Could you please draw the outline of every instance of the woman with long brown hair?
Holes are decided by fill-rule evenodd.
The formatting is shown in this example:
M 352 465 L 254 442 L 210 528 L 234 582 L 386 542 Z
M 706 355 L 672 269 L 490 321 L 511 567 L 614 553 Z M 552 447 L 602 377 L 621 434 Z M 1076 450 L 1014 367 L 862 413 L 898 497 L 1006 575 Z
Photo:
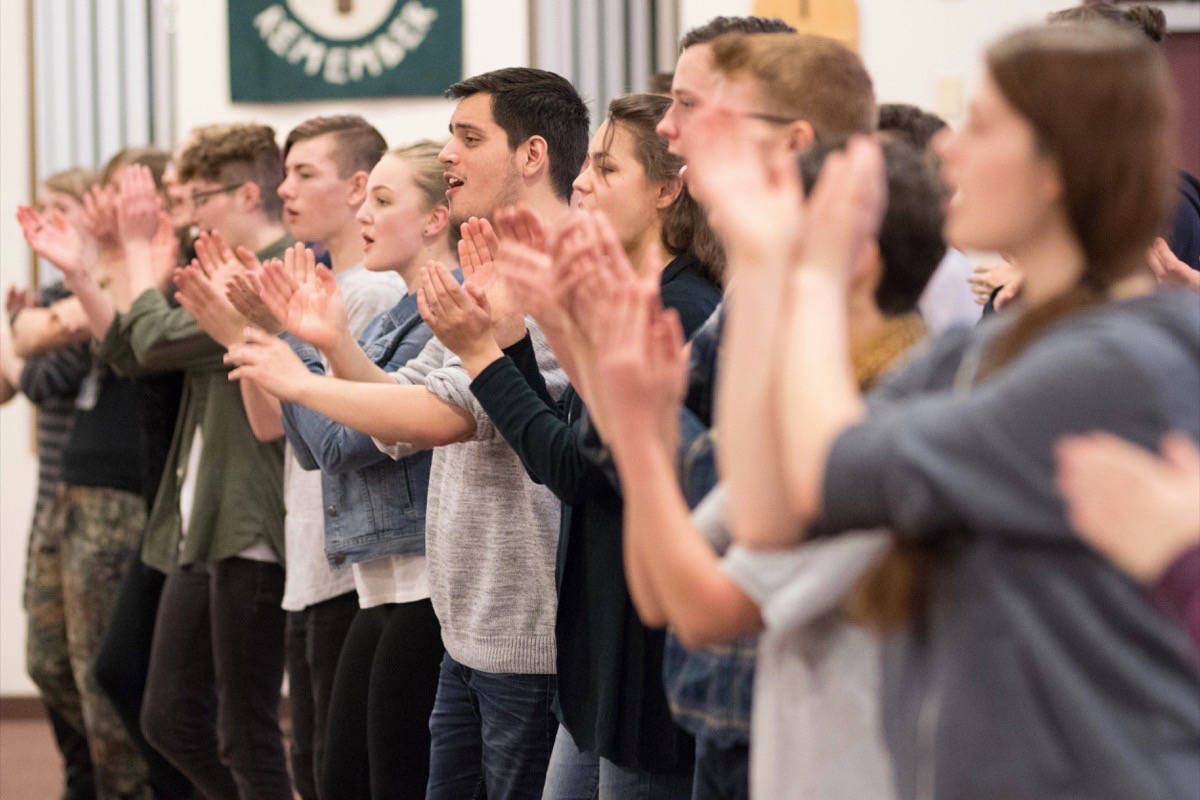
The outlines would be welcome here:
M 1162 55 L 1141 36 L 1106 27 L 1062 25 L 1010 34 L 988 50 L 984 78 L 961 131 L 944 139 L 938 150 L 956 192 L 948 210 L 947 237 L 977 249 L 1010 252 L 1026 267 L 1026 281 L 1020 313 L 966 336 L 942 338 L 933 350 L 864 403 L 837 352 L 846 352 L 840 303 L 847 268 L 877 181 L 877 155 L 862 143 L 833 165 L 810 205 L 809 236 L 792 282 L 785 368 L 779 396 L 789 499 L 801 525 L 786 530 L 741 525 L 738 503 L 730 501 L 734 535 L 751 546 L 769 547 L 793 540 L 806 525 L 811 535 L 883 525 L 929 552 L 905 624 L 885 655 L 884 722 L 901 797 L 1192 797 L 1200 787 L 1200 673 L 1182 631 L 1149 607 L 1135 584 L 1078 540 L 1066 517 L 1052 477 L 1054 441 L 1062 434 L 1097 428 L 1151 447 L 1172 427 L 1200 439 L 1194 400 L 1200 392 L 1200 313 L 1192 292 L 1154 294 L 1143 256 L 1172 207 L 1174 101 Z

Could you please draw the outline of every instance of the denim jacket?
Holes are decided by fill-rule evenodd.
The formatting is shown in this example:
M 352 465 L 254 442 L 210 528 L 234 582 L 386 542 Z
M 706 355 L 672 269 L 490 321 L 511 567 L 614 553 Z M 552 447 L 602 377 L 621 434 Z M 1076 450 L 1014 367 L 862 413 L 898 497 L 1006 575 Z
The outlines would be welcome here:
M 425 450 L 395 461 L 379 450 L 369 436 L 340 424 L 300 404 L 284 403 L 282 407 L 283 428 L 301 467 L 322 470 L 322 494 L 325 511 L 325 552 L 330 564 L 336 566 L 392 555 L 425 553 L 425 515 L 432 452 Z M 369 360 L 388 372 L 395 370 L 419 354 L 433 334 L 419 315 L 415 295 L 409 294 L 391 309 L 377 316 L 364 331 L 361 343 Z M 318 351 L 295 337 L 282 335 L 312 373 L 325 375 L 325 366 Z

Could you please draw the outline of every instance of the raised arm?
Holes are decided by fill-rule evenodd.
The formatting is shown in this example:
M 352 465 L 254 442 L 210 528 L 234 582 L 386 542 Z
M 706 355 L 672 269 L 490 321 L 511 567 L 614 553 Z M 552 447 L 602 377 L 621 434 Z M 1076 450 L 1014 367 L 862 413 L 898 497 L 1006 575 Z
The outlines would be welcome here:
M 336 421 L 383 441 L 409 444 L 414 449 L 424 449 L 468 440 L 475 432 L 475 419 L 469 412 L 443 400 L 422 386 L 387 383 L 363 383 L 313 375 L 284 341 L 249 327 L 245 333 L 245 341 L 230 348 L 226 361 L 238 367 L 230 374 L 231 381 L 249 377 L 282 401 L 300 403 Z
M 689 188 L 708 210 L 728 255 L 733 288 L 726 302 L 728 309 L 719 365 L 714 427 L 720 431 L 721 445 L 716 451 L 719 471 L 728 486 L 730 527 L 739 532 L 781 531 L 794 525 L 788 505 L 780 438 L 777 426 L 777 387 L 784 354 L 781 333 L 787 273 L 796 252 L 803 198 L 793 154 L 781 147 L 766 153 L 756 144 L 746 119 L 716 107 L 697 120 L 702 127 L 698 152 L 689 161 Z
M 789 496 L 800 523 L 790 529 L 758 530 L 735 530 L 735 536 L 746 546 L 769 548 L 796 542 L 803 533 L 803 525 L 819 514 L 827 460 L 836 436 L 866 414 L 849 359 L 846 297 L 848 278 L 864 247 L 877 236 L 887 198 L 883 158 L 878 142 L 865 138 L 852 139 L 845 153 L 832 153 L 826 161 L 809 206 L 806 232 L 799 257 L 799 265 L 792 277 L 789 315 L 781 333 L 786 344 L 778 410 L 783 440 Z

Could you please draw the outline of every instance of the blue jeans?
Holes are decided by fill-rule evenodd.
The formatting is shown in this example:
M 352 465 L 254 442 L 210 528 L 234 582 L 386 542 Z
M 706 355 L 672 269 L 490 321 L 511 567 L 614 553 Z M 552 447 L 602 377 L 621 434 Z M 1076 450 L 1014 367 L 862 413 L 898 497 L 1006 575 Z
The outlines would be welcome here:
M 447 800 L 540 798 L 557 727 L 551 705 L 557 689 L 555 675 L 498 674 L 478 671 L 462 665 L 446 654 L 442 661 L 433 711 L 429 723 L 431 738 L 430 771 L 426 800 Z
M 567 729 L 560 725 L 551 757 L 542 800 L 690 800 L 692 777 L 690 773 L 658 774 L 620 766 L 594 754 L 580 751 Z

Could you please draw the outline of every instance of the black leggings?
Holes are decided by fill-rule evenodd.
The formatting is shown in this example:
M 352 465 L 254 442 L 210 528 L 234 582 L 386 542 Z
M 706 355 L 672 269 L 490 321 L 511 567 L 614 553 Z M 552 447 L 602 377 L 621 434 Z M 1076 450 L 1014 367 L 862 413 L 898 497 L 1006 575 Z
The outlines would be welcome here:
M 439 626 L 429 599 L 414 602 L 384 605 L 358 611 L 345 640 L 338 663 L 329 718 L 321 796 L 355 800 L 424 798 L 428 778 L 430 737 L 428 722 L 434 701 L 443 649 Z
M 142 562 L 136 554 L 122 586 L 103 645 L 93 665 L 93 671 L 97 684 L 109 699 L 147 763 L 149 770 L 149 782 L 157 799 L 178 800 L 191 797 L 193 793 L 191 782 L 147 741 L 140 726 L 140 717 L 148 672 L 154 626 L 165 575 Z

